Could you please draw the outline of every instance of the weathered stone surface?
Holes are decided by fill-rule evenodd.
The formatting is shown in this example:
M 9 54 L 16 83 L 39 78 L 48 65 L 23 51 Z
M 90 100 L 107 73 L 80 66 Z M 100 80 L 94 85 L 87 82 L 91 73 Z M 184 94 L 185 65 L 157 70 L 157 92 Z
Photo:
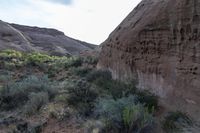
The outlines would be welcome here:
M 93 51 L 93 49 L 97 46 L 88 43 L 73 39 L 64 35 L 64 33 L 57 30 L 53 29 L 42 28 L 25 26 L 14 24 L 9 24 L 2 21 L 0 21 L 0 50 L 7 49 L 14 49 L 24 51 L 33 51 L 44 52 L 56 55 L 64 55 L 68 54 L 77 55 L 80 53 L 87 51 Z
M 102 51 L 100 55 L 100 60 L 98 64 L 98 68 L 103 69 L 109 69 L 112 73 L 114 78 L 124 80 L 135 77 L 138 81 L 138 87 L 142 89 L 148 89 L 161 97 L 161 101 L 169 107 L 169 108 L 181 110 L 190 114 L 197 119 L 200 119 L 200 0 L 143 0 L 127 17 L 111 34 L 109 38 L 102 44 Z

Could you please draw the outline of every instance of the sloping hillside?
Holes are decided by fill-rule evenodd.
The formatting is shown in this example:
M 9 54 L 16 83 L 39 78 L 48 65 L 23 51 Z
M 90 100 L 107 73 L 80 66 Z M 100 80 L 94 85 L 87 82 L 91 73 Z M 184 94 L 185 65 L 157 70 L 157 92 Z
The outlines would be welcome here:
M 67 54 L 73 55 L 77 55 L 80 53 L 87 51 L 91 51 L 97 46 L 88 43 L 73 39 L 69 37 L 65 36 L 63 32 L 53 29 L 42 28 L 25 26 L 14 24 L 9 24 L 5 22 L 1 21 L 0 22 L 0 50 L 7 49 L 13 49 L 23 51 L 32 51 L 43 52 L 52 54 L 57 55 L 69 55 Z

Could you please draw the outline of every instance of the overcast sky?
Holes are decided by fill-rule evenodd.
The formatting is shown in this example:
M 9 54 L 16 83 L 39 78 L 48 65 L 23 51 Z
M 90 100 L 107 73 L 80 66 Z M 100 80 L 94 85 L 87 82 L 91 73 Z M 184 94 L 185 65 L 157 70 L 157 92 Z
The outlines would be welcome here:
M 115 28 L 134 8 L 141 0 L 0 0 L 0 19 L 7 22 L 27 25 L 34 26 L 46 27 L 55 28 L 64 32 L 68 36 L 84 41 L 91 42 L 89 43 L 99 44 L 105 40 L 108 36 Z

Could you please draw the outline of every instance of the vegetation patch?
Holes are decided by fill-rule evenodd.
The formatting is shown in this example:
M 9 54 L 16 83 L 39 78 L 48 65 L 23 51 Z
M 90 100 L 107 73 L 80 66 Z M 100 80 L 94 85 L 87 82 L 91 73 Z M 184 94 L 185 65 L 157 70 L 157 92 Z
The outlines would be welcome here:
M 167 115 L 162 123 L 163 128 L 167 133 L 182 132 L 182 129 L 187 128 L 185 127 L 191 126 L 193 125 L 192 120 L 185 114 L 181 112 L 177 111 L 178 112 L 169 112 L 168 115 Z
M 98 118 L 106 123 L 106 125 L 104 129 L 105 131 L 103 132 L 109 132 L 113 131 L 120 132 L 125 132 L 129 133 L 134 132 L 139 132 L 139 133 L 147 127 L 152 125 L 153 123 L 153 118 L 152 114 L 149 113 L 147 108 L 146 108 L 141 104 L 138 101 L 136 96 L 130 95 L 131 96 L 121 98 L 116 100 L 115 100 L 111 98 L 103 98 L 99 99 L 96 105 L 95 112 L 95 113 L 97 117 Z

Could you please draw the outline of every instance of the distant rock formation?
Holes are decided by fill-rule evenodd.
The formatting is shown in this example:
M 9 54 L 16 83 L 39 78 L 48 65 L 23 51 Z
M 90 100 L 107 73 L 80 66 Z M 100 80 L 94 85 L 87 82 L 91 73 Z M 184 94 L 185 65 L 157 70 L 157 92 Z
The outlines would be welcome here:
M 7 49 L 13 49 L 23 51 L 32 51 L 43 52 L 55 55 L 77 55 L 83 52 L 87 51 L 94 51 L 92 50 L 96 48 L 96 45 L 93 45 L 88 43 L 73 39 L 64 35 L 64 33 L 57 30 L 53 29 L 42 28 L 25 26 L 14 24 L 9 24 L 5 22 L 1 21 L 0 22 L 0 50 Z
M 118 79 L 125 80 L 132 78 L 137 79 L 139 88 L 143 89 L 147 89 L 161 97 L 161 102 L 172 109 L 177 109 L 188 113 L 198 119 L 200 119 L 200 0 L 143 0 L 111 34 L 107 40 L 102 45 L 102 51 L 100 55 L 100 60 L 98 64 L 98 68 L 103 69 L 109 69 L 112 73 L 113 77 Z

